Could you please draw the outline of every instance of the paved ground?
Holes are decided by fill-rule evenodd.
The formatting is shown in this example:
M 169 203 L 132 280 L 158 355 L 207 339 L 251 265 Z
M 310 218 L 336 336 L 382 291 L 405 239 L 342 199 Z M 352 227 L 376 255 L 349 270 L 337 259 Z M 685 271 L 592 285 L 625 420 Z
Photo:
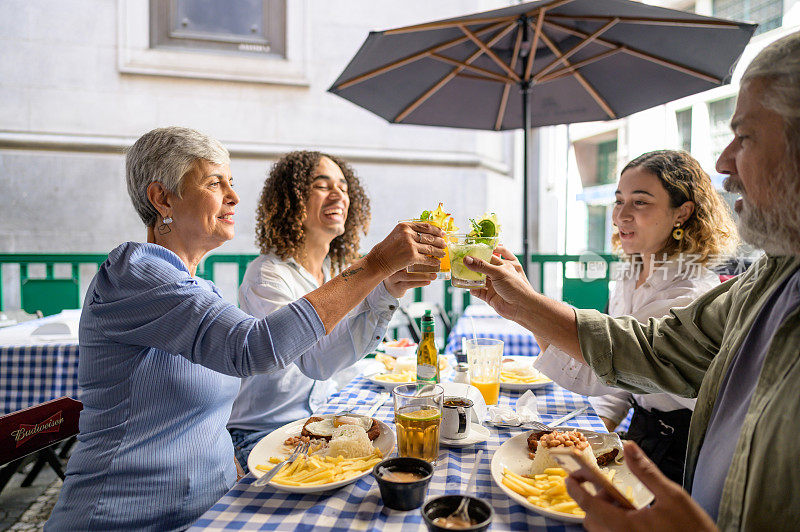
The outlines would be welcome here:
M 9 482 L 0 494 L 0 530 L 39 530 L 49 514 L 55 499 L 56 486 L 45 495 L 49 486 L 59 479 L 51 468 L 46 467 L 38 476 L 32 486 L 25 488 L 19 487 L 25 475 L 18 472 Z M 25 517 L 25 522 L 19 522 L 21 518 L 30 507 L 31 511 Z M 34 503 L 38 503 L 32 509 Z

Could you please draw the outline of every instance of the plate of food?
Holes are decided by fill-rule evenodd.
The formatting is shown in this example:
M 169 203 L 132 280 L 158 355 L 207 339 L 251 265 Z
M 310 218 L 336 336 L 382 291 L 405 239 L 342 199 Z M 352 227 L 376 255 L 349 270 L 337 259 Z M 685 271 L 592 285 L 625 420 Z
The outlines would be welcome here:
M 375 465 L 393 452 L 395 445 L 395 434 L 388 425 L 376 419 L 357 415 L 338 416 L 334 424 L 334 414 L 325 414 L 299 420 L 280 427 L 263 438 L 255 445 L 248 458 L 248 468 L 259 479 L 279 462 L 285 460 L 298 444 L 308 440 L 311 444 L 309 455 L 300 457 L 290 464 L 286 464 L 268 484 L 274 488 L 295 493 L 312 493 L 333 490 L 353 482 L 369 474 Z
M 501 367 L 500 388 L 506 390 L 521 391 L 543 387 L 551 383 L 552 380 L 534 368 L 533 363 L 536 357 L 518 356 L 516 357 L 507 357 L 502 360 Z
M 408 338 L 402 338 L 397 340 L 386 342 L 382 344 L 384 353 L 390 357 L 396 358 L 406 356 L 415 356 L 418 345 Z
M 411 356 L 407 356 L 395 358 L 390 356 L 378 353 L 375 360 L 383 364 L 383 370 L 372 373 L 366 376 L 369 381 L 390 390 L 399 385 L 411 383 L 416 381 L 416 358 Z M 450 367 L 447 359 L 443 356 L 438 357 L 440 375 Z
M 577 451 L 590 461 L 597 464 L 601 473 L 638 509 L 653 501 L 653 495 L 630 471 L 622 459 L 622 447 L 618 434 L 605 434 L 587 430 L 560 426 L 558 430 L 527 432 L 513 437 L 503 443 L 493 456 L 491 464 L 491 474 L 494 481 L 508 496 L 523 506 L 546 517 L 569 523 L 582 523 L 585 514 L 567 494 L 564 481 L 567 474 L 555 458 L 556 450 L 572 449 Z

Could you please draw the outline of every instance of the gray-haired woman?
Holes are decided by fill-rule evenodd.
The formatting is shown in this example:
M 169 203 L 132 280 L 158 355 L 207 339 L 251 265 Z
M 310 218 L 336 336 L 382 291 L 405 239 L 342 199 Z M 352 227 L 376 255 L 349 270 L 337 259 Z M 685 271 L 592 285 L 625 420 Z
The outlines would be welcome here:
M 219 499 L 236 481 L 232 442 L 225 426 L 242 377 L 282 368 L 299 358 L 386 277 L 413 262 L 432 263 L 445 252 L 441 231 L 426 224 L 400 224 L 367 254 L 325 285 L 259 321 L 223 300 L 215 285 L 193 275 L 203 256 L 234 236 L 233 214 L 239 197 L 233 190 L 228 151 L 217 141 L 191 129 L 173 127 L 154 130 L 139 138 L 127 154 L 126 174 L 129 194 L 147 229 L 147 243 L 126 243 L 113 250 L 89 286 L 81 316 L 79 378 L 84 406 L 77 445 L 70 460 L 61 496 L 46 527 L 51 530 L 163 530 L 184 529 Z

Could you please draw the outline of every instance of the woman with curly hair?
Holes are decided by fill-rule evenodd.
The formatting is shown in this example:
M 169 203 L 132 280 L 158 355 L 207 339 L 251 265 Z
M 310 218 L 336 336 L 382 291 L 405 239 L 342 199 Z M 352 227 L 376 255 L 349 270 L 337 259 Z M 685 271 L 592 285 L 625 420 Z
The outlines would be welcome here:
M 719 276 L 707 268 L 712 262 L 731 250 L 737 240 L 735 228 L 728 209 L 698 162 L 685 151 L 662 150 L 643 154 L 627 164 L 621 173 L 612 218 L 617 230 L 612 237 L 613 247 L 624 256 L 623 267 L 609 301 L 609 315 L 616 316 L 630 315 L 642 322 L 667 315 L 670 308 L 685 306 L 720 283 Z M 634 411 L 627 437 L 637 442 L 666 475 L 677 482 L 682 480 L 689 425 L 696 400 L 665 393 L 640 395 L 605 386 L 588 367 L 575 361 L 554 347 L 540 341 L 543 352 L 534 366 L 561 385 L 575 392 L 591 396 L 591 403 L 610 431 L 615 429 L 633 406 Z
M 340 158 L 314 151 L 295 151 L 283 156 L 272 168 L 262 190 L 256 214 L 256 241 L 262 254 L 249 265 L 239 290 L 239 306 L 249 314 L 261 318 L 316 289 L 358 258 L 361 234 L 366 234 L 370 219 L 369 200 L 352 168 Z M 263 436 L 286 423 L 309 416 L 326 398 L 333 388 L 330 378 L 335 372 L 351 365 L 373 350 L 384 336 L 390 319 L 407 289 L 427 285 L 435 278 L 435 274 L 409 274 L 403 268 L 380 284 L 327 335 L 293 365 L 273 373 L 244 378 L 228 424 L 239 461 L 244 467 L 251 449 Z

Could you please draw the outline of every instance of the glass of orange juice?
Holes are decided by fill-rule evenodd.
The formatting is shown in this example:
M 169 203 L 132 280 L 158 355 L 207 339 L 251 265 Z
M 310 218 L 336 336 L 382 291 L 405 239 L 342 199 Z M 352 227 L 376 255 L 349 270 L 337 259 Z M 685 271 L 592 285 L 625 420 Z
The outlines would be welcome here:
M 499 395 L 501 364 L 504 344 L 502 340 L 489 338 L 474 338 L 466 340 L 466 347 L 470 376 L 470 383 L 481 392 L 487 405 L 494 405 L 498 403 Z
M 450 268 L 449 251 L 446 246 L 444 256 L 440 258 L 440 263 L 438 266 L 434 266 L 426 264 L 412 264 L 406 267 L 409 273 L 417 272 L 426 273 L 436 273 L 439 280 L 449 280 L 451 277 Z M 428 223 L 436 227 L 441 228 L 441 224 L 431 220 L 424 220 L 417 218 L 418 219 L 403 220 L 409 222 Z

